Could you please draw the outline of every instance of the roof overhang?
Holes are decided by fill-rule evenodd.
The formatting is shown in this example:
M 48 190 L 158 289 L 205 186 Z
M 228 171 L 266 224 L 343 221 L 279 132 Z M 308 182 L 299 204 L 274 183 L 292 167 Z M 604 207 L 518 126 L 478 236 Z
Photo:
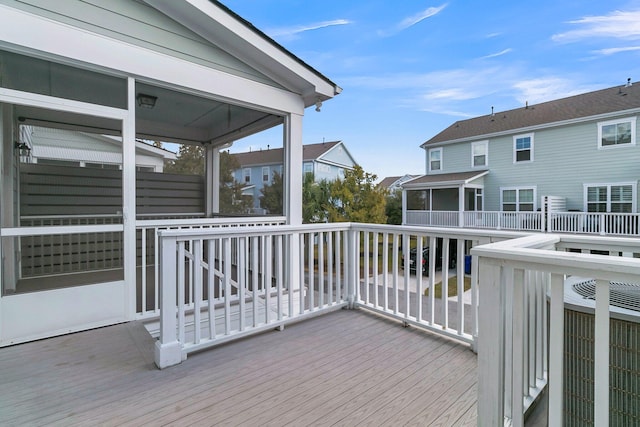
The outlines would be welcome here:
M 474 181 L 487 175 L 490 172 L 487 170 L 480 171 L 472 171 L 456 173 L 424 175 L 413 179 L 402 184 L 402 188 L 405 190 L 421 190 L 435 188 L 458 188 L 470 184 Z
M 202 37 L 263 73 L 277 83 L 291 91 L 300 94 L 304 101 L 305 107 L 309 107 L 319 101 L 325 101 L 340 93 L 342 89 L 326 77 L 294 55 L 261 31 L 216 0 L 143 0 L 149 5 L 171 17 Z

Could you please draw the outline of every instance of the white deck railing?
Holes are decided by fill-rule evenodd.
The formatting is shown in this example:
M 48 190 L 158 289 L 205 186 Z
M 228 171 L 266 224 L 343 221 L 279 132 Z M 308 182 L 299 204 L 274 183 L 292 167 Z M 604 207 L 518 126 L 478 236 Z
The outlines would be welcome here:
M 231 227 L 235 228 L 256 227 L 274 225 L 282 225 L 285 221 L 285 217 L 246 217 L 214 218 L 165 218 L 149 219 L 149 215 L 144 217 L 147 219 L 138 219 L 136 222 L 138 246 L 138 259 L 137 264 L 140 272 L 140 276 L 137 284 L 138 288 L 137 317 L 141 319 L 156 317 L 160 314 L 159 297 L 160 280 L 159 275 L 159 260 L 160 254 L 159 249 L 158 232 L 162 230 L 206 230 Z M 193 304 L 193 299 L 189 302 Z
M 159 232 L 160 258 L 160 297 L 161 308 L 159 340 L 156 345 L 156 364 L 161 368 L 181 362 L 191 352 L 269 329 L 282 327 L 287 323 L 352 304 L 347 297 L 355 292 L 347 288 L 354 285 L 349 254 L 353 252 L 353 235 L 348 226 L 340 224 L 310 227 L 278 227 L 226 228 L 203 230 L 165 230 Z
M 436 211 L 410 210 L 406 213 L 406 225 L 413 226 L 458 227 L 464 228 L 502 230 L 603 235 L 618 236 L 640 236 L 640 213 L 601 213 L 579 212 L 521 212 L 486 211 L 465 211 L 461 213 L 457 211 Z
M 416 326 L 472 344 L 476 335 L 477 270 L 466 256 L 469 248 L 476 245 L 520 236 L 513 233 L 442 229 L 338 223 L 297 226 L 275 226 L 194 230 L 170 229 L 159 231 L 160 263 L 160 327 L 155 360 L 159 368 L 179 363 L 191 352 L 285 324 L 312 315 L 347 306 L 368 309 Z M 465 277 L 465 272 L 470 278 L 471 293 L 465 298 L 464 280 L 459 280 L 455 294 L 442 285 L 439 297 L 431 283 L 440 281 L 446 285 L 450 276 Z M 423 248 L 429 246 L 429 254 L 424 260 L 428 277 L 423 277 Z M 411 275 L 411 259 L 419 268 Z
M 595 322 L 595 360 L 594 425 L 609 425 L 609 320 L 610 316 L 609 293 L 609 282 L 640 283 L 640 260 L 629 257 L 640 250 L 637 241 L 631 239 L 557 235 L 538 235 L 476 247 L 472 252 L 479 265 L 479 280 L 482 289 L 479 310 L 478 353 L 478 425 L 507 425 L 522 426 L 527 408 L 548 382 L 549 425 L 563 425 L 563 404 L 565 397 L 563 385 L 565 327 L 564 281 L 567 276 L 577 276 L 591 278 L 596 281 Z M 606 251 L 610 256 L 589 254 L 591 250 Z M 549 301 L 549 314 L 547 318 L 547 297 Z

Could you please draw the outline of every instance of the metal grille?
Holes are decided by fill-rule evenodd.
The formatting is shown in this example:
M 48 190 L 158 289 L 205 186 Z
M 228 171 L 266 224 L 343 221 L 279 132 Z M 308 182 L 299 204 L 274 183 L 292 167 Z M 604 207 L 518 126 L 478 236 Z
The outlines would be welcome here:
M 617 307 L 640 312 L 640 284 L 628 283 L 610 282 L 610 304 Z M 595 291 L 596 283 L 594 279 L 574 284 L 573 288 L 575 292 L 587 299 L 595 300 Z

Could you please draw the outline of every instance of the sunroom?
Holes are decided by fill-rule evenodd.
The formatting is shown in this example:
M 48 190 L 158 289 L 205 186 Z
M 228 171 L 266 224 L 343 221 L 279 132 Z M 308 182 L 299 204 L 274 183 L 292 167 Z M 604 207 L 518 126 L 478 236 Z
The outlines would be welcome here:
M 2 291 L 0 297 L 0 346 L 158 314 L 157 230 L 165 228 L 191 228 L 254 224 L 299 224 L 302 151 L 302 118 L 306 107 L 325 101 L 340 92 L 340 88 L 218 2 L 116 2 L 107 6 L 81 2 L 75 4 L 30 1 L 0 3 L 0 191 L 2 198 L 0 221 Z M 278 217 L 244 218 L 225 200 L 229 185 L 221 174 L 224 150 L 241 138 L 273 128 L 282 133 L 285 171 L 284 210 Z M 137 147 L 141 145 L 197 153 L 197 174 L 178 174 L 149 168 Z M 34 155 L 40 148 L 33 134 L 41 132 L 63 135 L 60 140 L 50 139 L 47 149 L 56 154 L 56 161 L 44 161 Z M 91 153 L 87 161 L 72 161 L 78 152 Z M 91 142 L 109 140 L 110 150 Z

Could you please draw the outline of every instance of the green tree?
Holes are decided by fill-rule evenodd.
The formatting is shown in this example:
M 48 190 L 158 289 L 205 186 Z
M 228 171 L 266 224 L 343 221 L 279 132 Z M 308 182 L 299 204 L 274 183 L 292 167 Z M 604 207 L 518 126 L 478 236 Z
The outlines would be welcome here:
M 283 208 L 283 203 L 284 197 L 283 190 L 284 190 L 282 177 L 278 172 L 274 172 L 271 184 L 266 185 L 260 190 L 262 194 L 260 198 L 260 206 L 268 211 L 269 214 L 277 214 L 282 215 L 284 211 Z
M 378 176 L 365 172 L 360 166 L 356 165 L 353 170 L 346 170 L 343 179 L 338 179 L 332 183 L 328 208 L 328 218 L 330 222 L 337 222 L 386 223 L 385 204 L 386 191 L 373 184 Z
M 226 214 L 249 213 L 253 205 L 253 197 L 243 195 L 242 192 L 244 185 L 236 181 L 233 176 L 233 172 L 239 168 L 240 166 L 236 158 L 231 155 L 228 151 L 222 151 L 220 154 L 220 213 Z
M 329 203 L 330 189 L 331 184 L 325 180 L 316 183 L 312 173 L 306 173 L 304 177 L 302 198 L 303 202 L 302 213 L 304 223 L 320 223 L 328 221 L 328 213 L 327 208 Z
M 397 190 L 387 194 L 386 199 L 386 208 L 387 224 L 402 225 L 402 190 Z
M 177 154 L 176 160 L 167 161 L 164 168 L 164 173 L 168 173 L 204 176 L 204 167 L 205 163 L 204 158 L 205 150 L 203 146 L 182 144 Z

